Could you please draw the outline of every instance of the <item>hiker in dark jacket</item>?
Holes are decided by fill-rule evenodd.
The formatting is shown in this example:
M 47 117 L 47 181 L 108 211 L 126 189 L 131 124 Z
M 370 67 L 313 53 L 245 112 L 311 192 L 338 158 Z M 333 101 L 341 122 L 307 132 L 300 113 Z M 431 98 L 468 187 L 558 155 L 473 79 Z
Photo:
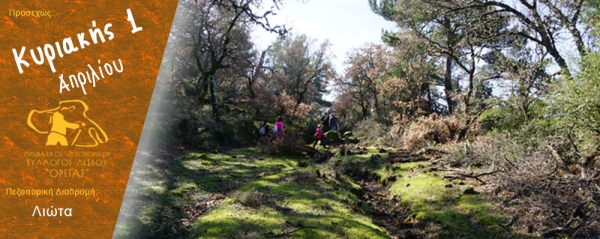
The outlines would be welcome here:
M 259 136 L 261 140 L 267 141 L 269 138 L 269 127 L 266 120 L 265 120 L 261 126 L 259 128 Z
M 335 117 L 335 113 L 331 113 L 329 117 L 329 126 L 331 129 L 333 131 L 337 133 L 340 140 L 342 140 L 341 133 L 340 135 L 339 128 L 339 122 L 336 116 Z
M 322 129 L 323 133 L 324 133 L 330 130 L 329 122 L 330 120 L 330 116 L 326 113 L 321 117 L 322 125 Z

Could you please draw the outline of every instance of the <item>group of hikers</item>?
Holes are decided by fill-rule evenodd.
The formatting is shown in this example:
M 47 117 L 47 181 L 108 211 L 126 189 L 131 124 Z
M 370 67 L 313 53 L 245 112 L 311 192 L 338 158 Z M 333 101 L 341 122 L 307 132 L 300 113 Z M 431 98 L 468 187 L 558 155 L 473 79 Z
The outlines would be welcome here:
M 283 123 L 283 117 L 279 116 L 276 121 L 274 127 L 273 132 L 275 137 L 279 140 L 283 140 L 285 133 L 285 129 Z M 267 121 L 268 120 L 265 120 L 259 129 L 259 133 L 261 140 L 266 141 L 270 140 L 269 133 L 269 127 Z
M 324 114 L 321 118 L 322 123 L 318 125 L 316 129 L 314 134 L 315 140 L 313 144 L 314 149 L 320 140 L 322 146 L 326 149 L 326 143 L 324 139 L 326 132 L 330 130 L 337 133 L 340 140 L 343 140 L 339 132 L 339 122 L 334 112 L 329 114 Z M 274 136 L 277 140 L 282 141 L 285 135 L 285 130 L 283 122 L 283 117 L 279 116 L 274 124 L 273 133 Z M 264 120 L 259 129 L 259 135 L 262 142 L 268 142 L 271 138 L 269 132 L 268 120 Z

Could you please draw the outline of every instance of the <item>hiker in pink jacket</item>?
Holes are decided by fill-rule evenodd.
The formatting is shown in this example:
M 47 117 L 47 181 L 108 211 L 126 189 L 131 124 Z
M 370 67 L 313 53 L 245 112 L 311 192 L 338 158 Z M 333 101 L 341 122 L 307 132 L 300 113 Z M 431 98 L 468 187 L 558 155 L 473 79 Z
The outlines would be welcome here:
M 285 131 L 283 123 L 283 118 L 280 116 L 279 116 L 276 121 L 274 129 L 274 133 L 278 140 L 282 141 L 285 134 Z

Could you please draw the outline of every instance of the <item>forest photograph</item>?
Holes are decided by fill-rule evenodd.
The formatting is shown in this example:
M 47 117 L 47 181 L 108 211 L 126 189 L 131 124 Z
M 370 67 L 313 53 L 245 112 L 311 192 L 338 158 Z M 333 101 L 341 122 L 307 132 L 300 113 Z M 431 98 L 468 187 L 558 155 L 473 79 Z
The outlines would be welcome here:
M 179 0 L 140 142 L 115 230 L 115 238 L 534 238 L 600 238 L 600 52 L 597 46 L 600 29 L 600 0 Z

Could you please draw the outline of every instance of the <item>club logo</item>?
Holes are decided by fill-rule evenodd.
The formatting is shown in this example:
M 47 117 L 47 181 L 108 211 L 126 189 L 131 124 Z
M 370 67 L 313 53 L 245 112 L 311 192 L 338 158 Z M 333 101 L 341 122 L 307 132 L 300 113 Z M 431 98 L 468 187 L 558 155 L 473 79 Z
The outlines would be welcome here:
M 60 101 L 58 107 L 46 110 L 38 110 L 34 109 L 30 111 L 27 121 L 28 126 L 36 132 L 47 136 L 46 146 L 55 146 L 94 147 L 107 142 L 108 138 L 103 129 L 85 114 L 89 109 L 88 105 L 84 102 L 80 100 L 66 100 Z

